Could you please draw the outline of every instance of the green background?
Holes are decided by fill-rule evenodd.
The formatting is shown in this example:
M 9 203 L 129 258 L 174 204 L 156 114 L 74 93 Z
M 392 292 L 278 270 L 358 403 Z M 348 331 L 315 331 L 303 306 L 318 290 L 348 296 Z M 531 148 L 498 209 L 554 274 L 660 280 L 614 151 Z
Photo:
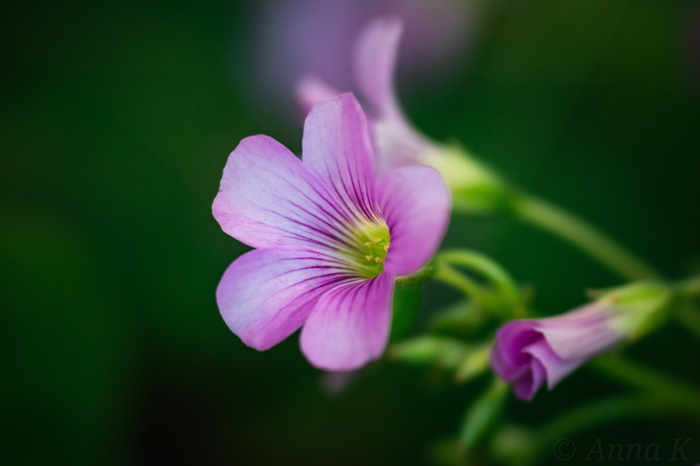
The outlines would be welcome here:
M 246 248 L 222 232 L 210 213 L 226 157 L 242 137 L 263 132 L 298 152 L 302 125 L 256 95 L 249 63 L 255 58 L 251 32 L 255 2 L 146 0 L 116 3 L 9 2 L 0 18 L 2 60 L 0 116 L 0 333 L 0 463 L 5 464 L 349 464 L 425 464 L 434 454 L 433 444 L 456 434 L 463 414 L 485 381 L 457 387 L 438 374 L 382 361 L 365 369 L 342 394 L 330 395 L 322 389 L 322 374 L 309 366 L 299 352 L 296 335 L 264 354 L 245 347 L 226 327 L 218 313 L 213 293 L 225 267 Z M 606 230 L 675 279 L 700 268 L 698 189 L 700 134 L 700 10 L 698 2 L 634 0 L 482 2 L 482 18 L 469 52 L 442 85 L 403 88 L 400 100 L 417 127 L 438 140 L 459 140 L 514 182 L 576 212 Z M 585 289 L 619 284 L 616 278 L 567 245 L 525 225 L 500 217 L 455 218 L 444 244 L 474 248 L 499 260 L 518 280 L 535 288 L 535 306 L 545 314 L 560 313 L 583 302 Z M 632 357 L 698 385 L 700 348 L 684 329 L 672 323 L 630 349 Z M 530 404 L 510 400 L 507 416 L 524 425 L 535 425 L 579 400 L 617 392 L 621 389 L 583 369 Z M 674 437 L 695 439 L 686 450 L 700 460 L 700 427 L 682 422 L 626 421 L 574 438 L 582 452 L 595 441 L 671 445 Z M 455 295 L 433 284 L 423 296 L 423 316 Z

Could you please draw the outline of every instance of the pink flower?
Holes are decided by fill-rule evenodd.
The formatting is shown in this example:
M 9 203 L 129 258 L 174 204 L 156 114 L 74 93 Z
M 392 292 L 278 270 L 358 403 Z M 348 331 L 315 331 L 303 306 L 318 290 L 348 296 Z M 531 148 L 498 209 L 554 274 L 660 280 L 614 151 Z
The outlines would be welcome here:
M 394 90 L 393 81 L 399 43 L 402 32 L 402 22 L 397 18 L 380 18 L 373 21 L 361 32 L 355 44 L 353 67 L 356 85 L 370 119 L 373 139 L 375 145 L 378 168 L 380 173 L 395 167 L 427 163 L 423 158 L 427 155 L 439 151 L 438 145 L 421 134 L 408 122 L 399 106 Z M 297 97 L 303 109 L 307 111 L 316 104 L 340 93 L 329 85 L 315 77 L 306 77 L 297 84 Z
M 429 2 L 410 0 L 299 0 L 287 2 L 259 0 L 256 4 L 254 23 L 251 29 L 255 33 L 252 42 L 248 44 L 251 69 L 256 78 L 256 86 L 264 88 L 262 95 L 271 98 L 278 107 L 281 101 L 287 104 L 288 91 L 300 77 L 311 74 L 331 83 L 342 91 L 351 90 L 352 76 L 349 56 L 358 33 L 370 19 L 390 14 L 400 17 L 412 32 L 403 45 L 403 52 L 400 58 L 402 72 L 413 82 L 418 81 L 436 83 L 458 63 L 476 28 L 478 8 L 469 0 L 438 0 Z
M 497 375 L 504 380 L 512 383 L 516 395 L 523 400 L 531 400 L 539 388 L 546 382 L 550 390 L 562 379 L 592 357 L 611 348 L 614 344 L 621 340 L 624 335 L 613 328 L 612 321 L 613 314 L 609 305 L 594 303 L 556 317 L 526 320 L 519 320 L 508 322 L 499 329 L 496 336 L 496 344 L 492 353 L 492 366 Z
M 546 381 L 549 390 L 570 373 L 588 360 L 628 338 L 637 338 L 659 326 L 668 317 L 669 305 L 674 300 L 675 292 L 667 283 L 653 282 L 632 283 L 606 292 L 594 302 L 559 316 L 548 318 L 512 321 L 504 325 L 498 330 L 491 360 L 493 369 L 503 380 L 513 383 L 516 396 L 529 401 Z
M 398 47 L 402 32 L 402 22 L 396 18 L 380 18 L 373 21 L 364 29 L 356 42 L 353 66 L 356 84 L 363 101 L 363 107 L 368 114 L 377 170 L 380 174 L 401 166 L 425 165 L 437 169 L 452 193 L 456 209 L 474 211 L 497 210 L 502 208 L 504 198 L 510 194 L 498 175 L 482 164 L 463 148 L 441 144 L 426 137 L 412 126 L 402 112 L 395 95 L 393 83 Z M 302 108 L 307 111 L 314 105 L 338 94 L 337 90 L 315 77 L 307 77 L 298 83 L 297 96 Z
M 353 94 L 344 94 L 314 107 L 306 119 L 302 144 L 303 159 L 299 159 L 273 139 L 260 135 L 244 139 L 229 157 L 213 207 L 214 216 L 227 234 L 256 249 L 238 258 L 227 269 L 217 289 L 217 301 L 222 315 L 229 328 L 249 346 L 262 350 L 272 347 L 301 327 L 301 348 L 307 359 L 317 368 L 340 371 L 355 369 L 380 356 L 386 346 L 390 328 L 392 299 L 395 277 L 412 273 L 426 263 L 438 248 L 447 224 L 450 208 L 449 193 L 438 173 L 428 167 L 404 167 L 376 177 L 366 119 Z

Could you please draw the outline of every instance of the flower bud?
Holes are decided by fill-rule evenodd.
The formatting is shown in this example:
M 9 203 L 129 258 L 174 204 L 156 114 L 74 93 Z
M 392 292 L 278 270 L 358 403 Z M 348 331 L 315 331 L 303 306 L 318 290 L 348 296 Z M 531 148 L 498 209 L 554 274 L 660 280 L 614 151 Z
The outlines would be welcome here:
M 504 380 L 513 384 L 516 397 L 530 401 L 538 389 L 546 382 L 549 389 L 589 359 L 611 348 L 625 339 L 637 338 L 658 326 L 666 316 L 673 294 L 670 288 L 664 284 L 652 282 L 639 282 L 609 291 L 592 303 L 556 317 L 512 321 L 502 326 L 497 333 L 491 361 L 493 369 Z

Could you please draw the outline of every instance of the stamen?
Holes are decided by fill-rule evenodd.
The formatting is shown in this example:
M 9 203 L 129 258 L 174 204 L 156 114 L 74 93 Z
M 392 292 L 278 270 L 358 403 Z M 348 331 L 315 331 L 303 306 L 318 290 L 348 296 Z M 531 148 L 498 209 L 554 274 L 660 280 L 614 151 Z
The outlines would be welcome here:
M 390 244 L 391 239 L 387 225 L 382 219 L 373 219 L 356 225 L 356 230 L 352 233 L 356 234 L 357 242 L 355 247 L 341 251 L 346 258 L 350 261 L 349 266 L 353 268 L 360 277 L 367 278 L 372 278 L 378 276 L 383 270 Z

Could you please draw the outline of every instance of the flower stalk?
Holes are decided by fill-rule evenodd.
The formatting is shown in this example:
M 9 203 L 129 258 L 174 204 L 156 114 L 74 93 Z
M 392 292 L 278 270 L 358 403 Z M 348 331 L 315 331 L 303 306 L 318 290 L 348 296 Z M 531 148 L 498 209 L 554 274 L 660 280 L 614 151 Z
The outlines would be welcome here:
M 493 306 L 494 300 L 494 296 L 489 293 L 484 287 L 446 263 L 444 262 L 437 262 L 437 268 L 433 278 L 446 284 L 450 285 L 472 299 L 480 305 L 485 308 Z
M 469 214 L 484 212 L 504 214 L 513 216 L 544 230 L 575 246 L 623 278 L 630 281 L 659 278 L 661 274 L 648 264 L 628 250 L 621 244 L 572 213 L 543 199 L 520 191 L 511 186 L 493 170 L 486 167 L 467 151 L 456 146 L 434 146 L 433 150 L 419 156 L 420 162 L 434 167 L 441 173 L 454 197 L 453 205 L 454 211 Z
M 660 273 L 630 252 L 624 246 L 568 211 L 544 200 L 530 195 L 524 194 L 516 197 L 513 212 L 515 216 L 545 230 L 577 247 L 621 277 L 631 281 L 659 278 Z
M 511 304 L 518 315 L 523 313 L 522 300 L 520 293 L 513 279 L 502 266 L 486 256 L 477 252 L 468 250 L 457 250 L 453 249 L 443 251 L 438 254 L 438 258 L 447 263 L 465 267 L 478 273 L 489 281 L 503 298 Z
M 637 388 L 670 406 L 682 409 L 700 419 L 700 392 L 682 382 L 636 363 L 631 362 L 621 357 L 609 355 L 600 357 L 592 362 L 592 366 L 599 372 L 609 378 Z
M 535 431 L 536 433 L 530 441 L 527 448 L 520 453 L 523 465 L 532 465 L 541 464 L 544 455 L 551 452 L 552 447 L 559 439 L 572 437 L 579 433 L 614 421 L 630 419 L 644 419 L 677 420 L 679 415 L 687 415 L 687 412 L 674 406 L 672 410 L 661 400 L 654 397 L 645 395 L 637 396 L 616 396 L 595 400 L 573 408 L 540 426 Z

